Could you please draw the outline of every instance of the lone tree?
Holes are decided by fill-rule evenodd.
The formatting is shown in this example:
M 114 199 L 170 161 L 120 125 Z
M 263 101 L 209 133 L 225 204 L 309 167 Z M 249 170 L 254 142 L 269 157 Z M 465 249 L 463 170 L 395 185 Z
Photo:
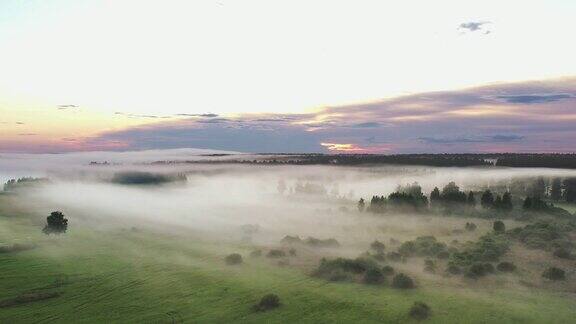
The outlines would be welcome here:
M 489 190 L 485 190 L 482 195 L 481 198 L 481 203 L 482 207 L 487 208 L 491 208 L 494 204 L 494 197 L 491 191 Z
M 493 230 L 497 233 L 504 233 L 505 231 L 505 224 L 501 221 L 495 221 L 493 224 Z
M 65 218 L 63 213 L 59 211 L 51 212 L 51 215 L 47 217 L 47 225 L 43 228 L 43 232 L 48 235 L 51 234 L 57 234 L 66 233 L 68 225 L 68 220 Z
M 363 212 L 365 209 L 365 205 L 366 205 L 364 200 L 365 199 L 361 198 L 358 203 L 357 207 L 359 212 Z

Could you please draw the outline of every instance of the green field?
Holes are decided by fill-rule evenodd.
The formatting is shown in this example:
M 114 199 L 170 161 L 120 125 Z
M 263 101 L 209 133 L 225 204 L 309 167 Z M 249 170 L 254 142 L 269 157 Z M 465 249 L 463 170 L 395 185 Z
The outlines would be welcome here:
M 575 298 L 540 290 L 503 290 L 478 287 L 455 290 L 424 282 L 416 290 L 402 291 L 385 286 L 377 287 L 351 283 L 331 283 L 310 277 L 306 270 L 296 267 L 281 267 L 263 258 L 255 259 L 247 257 L 250 247 L 208 243 L 183 235 L 163 235 L 144 230 L 140 231 L 121 230 L 101 231 L 72 226 L 68 234 L 58 237 L 41 235 L 41 220 L 18 212 L 3 210 L 0 219 L 0 239 L 2 244 L 35 243 L 38 247 L 28 251 L 0 253 L 0 300 L 5 301 L 21 296 L 36 296 L 47 293 L 59 293 L 54 297 L 43 300 L 21 302 L 0 308 L 0 323 L 111 323 L 336 323 L 381 323 L 412 322 L 407 312 L 414 301 L 423 301 L 432 307 L 433 314 L 427 323 L 573 323 L 576 314 L 576 302 Z M 254 312 L 251 308 L 266 292 L 280 295 L 282 304 L 280 308 L 266 312 Z M 245 256 L 244 264 L 237 266 L 225 266 L 221 259 L 229 252 L 239 252 Z

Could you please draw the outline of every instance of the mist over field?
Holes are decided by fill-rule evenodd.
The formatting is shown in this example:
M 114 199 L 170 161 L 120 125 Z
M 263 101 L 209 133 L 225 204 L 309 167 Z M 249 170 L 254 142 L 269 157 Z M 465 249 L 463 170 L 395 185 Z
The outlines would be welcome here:
M 277 285 L 273 292 L 288 300 L 288 309 L 306 301 L 292 295 L 313 293 L 319 281 L 332 283 L 319 291 L 331 308 L 333 289 L 350 289 L 340 297 L 354 309 L 355 302 L 374 301 L 362 292 L 362 282 L 378 290 L 378 296 L 392 296 L 399 276 L 408 276 L 416 288 L 414 298 L 441 310 L 445 294 L 476 302 L 490 296 L 513 292 L 512 302 L 520 308 L 535 288 L 543 291 L 555 303 L 569 302 L 576 287 L 573 281 L 572 205 L 555 200 L 556 182 L 576 178 L 576 170 L 544 168 L 511 168 L 489 165 L 478 167 L 441 167 L 383 164 L 347 165 L 308 165 L 265 163 L 279 159 L 297 161 L 295 156 L 253 155 L 201 150 L 166 150 L 99 154 L 85 153 L 36 155 L 4 154 L 0 157 L 0 168 L 5 185 L 0 207 L 6 218 L 0 218 L 0 242 L 9 255 L 31 254 L 51 265 L 82 260 L 82 264 L 94 270 L 81 270 L 79 279 L 56 289 L 68 289 L 73 296 L 78 292 L 76 285 L 96 275 L 93 271 L 111 261 L 116 268 L 101 271 L 148 278 L 155 294 L 162 296 L 170 292 L 150 268 L 168 271 L 162 278 L 180 286 L 181 293 L 195 287 L 182 284 L 183 277 L 229 279 L 228 285 L 245 287 L 249 302 L 270 285 Z M 62 212 L 69 226 L 63 234 L 46 236 L 41 233 L 48 216 L 56 211 Z M 562 269 L 568 279 L 564 284 L 543 281 L 540 274 L 552 265 Z M 525 200 L 533 196 L 560 204 L 565 210 L 544 202 L 545 209 L 529 210 Z M 532 224 L 551 224 L 553 241 L 528 231 Z M 518 269 L 512 274 L 483 272 L 502 264 Z M 491 207 L 485 206 L 484 196 L 490 190 L 496 200 Z M 503 194 L 511 194 L 509 210 L 500 206 Z M 464 196 L 465 202 L 450 202 L 450 193 Z M 218 295 L 218 286 L 207 282 L 205 288 Z M 494 232 L 499 221 L 508 232 Z M 566 257 L 557 258 L 557 247 L 564 249 Z M 479 304 L 472 312 L 495 305 Z M 229 310 L 224 316 L 232 320 L 236 311 Z M 405 306 L 394 306 L 395 312 L 405 312 Z M 356 310 L 342 310 L 342 314 L 359 314 Z M 432 317 L 438 321 L 457 313 Z M 433 198 L 434 188 L 439 188 L 439 198 Z M 178 316 L 187 317 L 185 310 L 178 310 Z M 218 318 L 211 312 L 205 319 Z M 486 317 L 476 314 L 472 321 Z M 570 297 L 558 297 L 553 294 L 566 294 Z M 535 317 L 530 313 L 517 316 Z M 226 298 L 236 299 L 231 292 Z M 352 293 L 356 299 L 345 298 Z M 297 311 L 293 318 L 301 318 Z

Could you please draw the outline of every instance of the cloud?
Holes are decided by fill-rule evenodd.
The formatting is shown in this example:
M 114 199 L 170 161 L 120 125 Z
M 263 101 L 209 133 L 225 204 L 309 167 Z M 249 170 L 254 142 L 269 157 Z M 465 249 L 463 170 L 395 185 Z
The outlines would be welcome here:
M 429 144 L 450 144 L 473 143 L 502 143 L 518 141 L 524 139 L 524 136 L 514 135 L 495 135 L 491 136 L 469 136 L 447 137 L 420 137 L 417 139 L 424 143 Z
M 177 114 L 174 116 L 192 117 L 201 117 L 212 118 L 217 117 L 220 115 L 212 113 L 198 114 L 194 114 L 180 113 L 182 114 Z
M 490 31 L 488 30 L 484 30 L 484 27 L 491 22 L 486 21 L 471 21 L 469 22 L 465 22 L 460 24 L 458 28 L 459 30 L 463 30 L 468 32 L 472 32 L 483 31 L 486 33 L 490 33 Z
M 231 116 L 197 116 L 189 118 L 159 120 L 155 123 L 118 131 L 105 132 L 89 138 L 80 138 L 72 144 L 61 140 L 63 150 L 82 149 L 134 150 L 176 148 L 198 148 L 248 152 L 335 152 L 338 148 L 353 149 L 357 152 L 383 153 L 502 152 L 510 151 L 527 152 L 576 152 L 576 145 L 572 139 L 576 137 L 576 112 L 573 99 L 576 92 L 576 77 L 559 79 L 497 84 L 464 89 L 413 94 L 358 104 L 341 106 L 329 106 L 307 114 L 247 114 Z
M 502 99 L 507 102 L 511 103 L 524 104 L 545 103 L 568 99 L 572 99 L 576 98 L 576 96 L 572 94 L 532 94 L 528 95 L 504 95 L 496 96 L 496 98 Z

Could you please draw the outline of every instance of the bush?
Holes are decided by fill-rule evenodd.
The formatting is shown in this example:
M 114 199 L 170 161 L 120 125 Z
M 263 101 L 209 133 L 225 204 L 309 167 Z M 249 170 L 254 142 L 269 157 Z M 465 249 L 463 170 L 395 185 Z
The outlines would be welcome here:
M 261 257 L 262 255 L 262 250 L 258 249 L 256 250 L 251 251 L 250 256 L 253 257 Z
M 385 244 L 377 240 L 373 241 L 370 246 L 372 250 L 379 254 L 382 254 L 385 249 Z
M 328 280 L 333 282 L 352 281 L 353 277 L 350 273 L 345 271 L 341 269 L 335 269 L 329 272 L 330 273 L 325 274 L 324 278 Z
M 495 221 L 493 224 L 493 228 L 494 232 L 500 234 L 505 232 L 505 224 L 501 221 Z
M 237 253 L 233 253 L 225 257 L 225 260 L 226 264 L 230 265 L 234 265 L 241 264 L 243 260 L 241 255 Z
M 555 250 L 554 249 L 553 255 L 556 257 L 564 259 L 570 259 L 571 257 L 571 253 L 568 249 L 560 247 Z
M 465 225 L 465 229 L 468 231 L 475 231 L 477 229 L 477 225 L 475 223 L 471 223 L 467 222 Z
M 265 311 L 270 310 L 276 308 L 280 306 L 280 299 L 277 295 L 273 294 L 267 294 L 261 298 L 260 302 L 254 306 L 254 310 L 259 311 Z
M 503 272 L 512 272 L 516 270 L 516 266 L 513 263 L 504 261 L 505 262 L 500 262 L 496 267 L 498 271 Z
M 286 255 L 286 253 L 282 250 L 276 249 L 272 249 L 267 253 L 267 257 L 270 258 L 276 258 L 285 257 Z
M 546 278 L 547 279 L 555 281 L 560 280 L 564 280 L 565 278 L 565 271 L 561 269 L 555 267 L 551 267 L 549 268 L 543 272 L 542 277 Z
M 313 247 L 330 248 L 335 248 L 340 246 L 339 242 L 335 239 L 334 238 L 326 239 L 319 239 L 311 237 L 308 237 L 305 242 L 308 245 Z
M 468 245 L 463 251 L 452 253 L 450 263 L 461 266 L 470 266 L 475 263 L 482 262 L 492 262 L 499 261 L 497 260 L 509 250 L 510 243 L 506 235 L 488 234 L 481 237 L 478 241 Z
M 392 287 L 400 289 L 410 289 L 415 288 L 415 284 L 411 277 L 403 273 L 399 273 L 393 277 L 392 283 Z
M 68 226 L 68 220 L 65 218 L 63 213 L 59 211 L 51 212 L 51 215 L 47 217 L 47 225 L 43 228 L 43 232 L 47 235 L 52 234 L 57 234 L 66 233 Z
M 431 273 L 435 273 L 436 269 L 436 265 L 434 261 L 429 259 L 428 259 L 424 261 L 424 271 L 427 272 Z
M 389 252 L 388 254 L 387 252 L 386 258 L 391 261 L 396 262 L 397 262 L 401 261 L 402 257 L 402 255 L 400 253 L 396 252 Z
M 376 268 L 371 268 L 366 271 L 363 278 L 363 282 L 367 284 L 381 284 L 384 282 L 385 278 L 383 273 L 380 269 Z
M 422 302 L 415 302 L 411 308 L 409 312 L 409 315 L 413 318 L 417 320 L 422 320 L 426 319 L 431 316 L 431 311 L 430 307 L 426 304 Z
M 298 236 L 292 236 L 286 235 L 281 241 L 281 243 L 286 244 L 297 244 L 302 242 L 301 238 Z
M 494 268 L 492 264 L 488 263 L 473 263 L 467 270 L 465 274 L 466 276 L 467 277 L 475 279 L 486 275 L 494 272 Z
M 445 243 L 438 242 L 434 236 L 421 236 L 412 241 L 405 242 L 399 247 L 398 252 L 404 256 L 411 256 L 415 255 L 420 256 L 428 256 L 432 257 L 447 251 L 447 247 Z
M 289 251 L 289 255 L 292 256 L 296 256 L 296 250 L 293 248 L 292 247 Z
M 394 268 L 391 266 L 387 265 L 382 268 L 382 273 L 385 275 L 392 275 L 394 272 Z
M 462 273 L 462 269 L 459 267 L 455 265 L 451 264 L 446 268 L 446 272 L 453 275 L 458 275 Z

